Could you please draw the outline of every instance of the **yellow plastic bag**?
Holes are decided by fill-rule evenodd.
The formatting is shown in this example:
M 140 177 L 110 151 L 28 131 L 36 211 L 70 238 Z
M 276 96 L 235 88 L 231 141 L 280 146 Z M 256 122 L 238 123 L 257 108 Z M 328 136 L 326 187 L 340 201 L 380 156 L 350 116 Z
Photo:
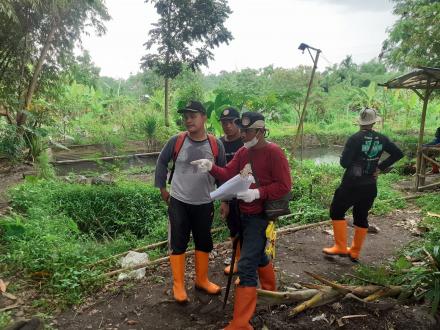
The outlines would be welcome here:
M 266 229 L 266 233 L 267 243 L 265 251 L 266 254 L 273 259 L 275 258 L 275 249 L 276 233 L 276 229 L 275 222 L 274 221 L 270 221 Z

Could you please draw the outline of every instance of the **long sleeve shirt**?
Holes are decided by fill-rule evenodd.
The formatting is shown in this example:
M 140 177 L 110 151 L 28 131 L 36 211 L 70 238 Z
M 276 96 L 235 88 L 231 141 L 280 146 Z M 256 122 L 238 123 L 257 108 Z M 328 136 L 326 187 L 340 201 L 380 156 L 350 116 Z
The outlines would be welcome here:
M 349 138 L 346 143 L 340 159 L 340 165 L 346 169 L 342 181 L 343 184 L 376 184 L 376 179 L 373 175 L 378 167 L 382 172 L 404 156 L 401 150 L 383 134 L 367 130 L 361 130 Z M 355 165 L 361 166 L 362 170 L 362 176 L 354 179 L 350 174 L 351 168 Z M 380 163 L 380 159 L 384 151 L 390 155 Z
M 285 155 L 281 148 L 277 145 L 273 143 L 269 143 L 258 149 L 253 148 L 249 149 L 243 148 L 239 149 L 230 162 L 224 168 L 214 164 L 210 172 L 217 180 L 224 182 L 236 175 L 249 163 L 250 157 L 252 157 L 253 176 L 258 178 L 259 188 L 256 183 L 251 185 L 250 189 L 258 189 L 260 194 L 260 198 L 250 203 L 246 203 L 240 200 L 240 211 L 245 214 L 258 214 L 264 212 L 264 200 L 274 200 L 279 199 L 287 194 L 291 190 L 292 182 L 289 164 Z

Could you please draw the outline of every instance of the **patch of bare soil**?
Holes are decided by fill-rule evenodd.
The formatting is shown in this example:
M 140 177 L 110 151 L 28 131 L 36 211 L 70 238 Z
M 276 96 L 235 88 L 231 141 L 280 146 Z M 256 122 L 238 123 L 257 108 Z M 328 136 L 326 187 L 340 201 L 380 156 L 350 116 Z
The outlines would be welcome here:
M 148 270 L 146 278 L 140 281 L 111 284 L 84 304 L 62 314 L 53 320 L 52 326 L 60 329 L 220 329 L 227 325 L 232 316 L 233 295 L 232 291 L 226 309 L 222 309 L 223 296 L 208 296 L 193 289 L 194 277 L 193 257 L 187 257 L 187 288 L 191 302 L 183 306 L 173 303 L 171 288 L 171 275 L 168 264 L 164 264 L 153 270 Z M 351 300 L 307 310 L 293 318 L 288 318 L 288 310 L 294 306 L 258 307 L 251 324 L 257 329 L 396 329 L 438 329 L 439 325 L 423 306 L 411 305 L 392 305 L 388 308 L 373 308 Z M 303 272 L 310 271 L 334 279 L 353 272 L 355 266 L 346 258 L 323 258 L 321 248 L 332 243 L 332 238 L 329 234 L 329 227 L 318 227 L 283 235 L 277 241 L 277 256 L 275 262 L 280 288 L 287 287 L 299 282 L 312 282 Z M 369 234 L 361 258 L 363 263 L 373 265 L 385 263 L 392 258 L 398 250 L 415 238 L 412 232 L 420 217 L 418 210 L 410 208 L 402 211 L 397 211 L 385 217 L 372 217 L 370 222 L 379 228 L 378 234 Z M 226 286 L 226 278 L 223 274 L 224 261 L 231 251 L 223 248 L 213 251 L 211 258 L 210 272 L 212 281 Z

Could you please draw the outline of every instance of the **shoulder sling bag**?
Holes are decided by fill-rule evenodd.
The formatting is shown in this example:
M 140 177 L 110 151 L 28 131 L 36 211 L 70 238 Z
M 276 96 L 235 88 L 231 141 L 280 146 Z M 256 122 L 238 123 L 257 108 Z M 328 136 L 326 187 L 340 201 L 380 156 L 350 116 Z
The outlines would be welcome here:
M 267 219 L 272 220 L 276 220 L 278 217 L 292 213 L 289 208 L 289 203 L 293 198 L 291 191 L 290 191 L 279 199 L 273 200 L 264 200 L 264 209 Z M 254 169 L 251 154 L 249 151 L 249 159 L 253 175 L 255 179 L 257 187 L 260 186 L 258 178 Z

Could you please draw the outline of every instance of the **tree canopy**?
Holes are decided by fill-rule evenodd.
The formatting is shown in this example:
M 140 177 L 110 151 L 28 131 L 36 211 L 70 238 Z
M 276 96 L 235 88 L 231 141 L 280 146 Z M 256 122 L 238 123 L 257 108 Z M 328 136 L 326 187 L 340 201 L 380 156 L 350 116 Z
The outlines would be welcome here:
M 8 0 L 3 0 L 0 9 L 0 43 L 2 47 L 0 51 L 0 99 L 2 107 L 17 113 L 16 124 L 20 125 L 25 122 L 27 116 L 23 110 L 29 110 L 34 93 L 43 93 L 51 88 L 59 77 L 62 70 L 72 63 L 74 46 L 80 39 L 86 28 L 93 27 L 98 34 L 105 33 L 105 28 L 103 22 L 110 19 L 103 1 L 99 0 L 47 0 L 43 1 L 31 0 L 18 1 Z
M 161 76 L 165 78 L 165 121 L 167 126 L 169 125 L 168 114 L 168 80 L 175 78 L 186 66 L 193 70 L 208 65 L 208 61 L 214 57 L 211 50 L 223 43 L 228 43 L 232 38 L 231 32 L 223 25 L 231 12 L 226 0 L 146 0 L 153 3 L 160 17 L 158 21 L 149 32 L 149 39 L 145 44 L 148 52 L 142 59 L 142 67 L 155 70 Z
M 440 1 L 436 0 L 393 0 L 395 4 L 394 7 L 394 14 L 400 17 L 389 31 L 388 38 L 384 41 L 382 55 L 391 66 L 401 69 L 412 67 L 423 66 L 440 67 Z

